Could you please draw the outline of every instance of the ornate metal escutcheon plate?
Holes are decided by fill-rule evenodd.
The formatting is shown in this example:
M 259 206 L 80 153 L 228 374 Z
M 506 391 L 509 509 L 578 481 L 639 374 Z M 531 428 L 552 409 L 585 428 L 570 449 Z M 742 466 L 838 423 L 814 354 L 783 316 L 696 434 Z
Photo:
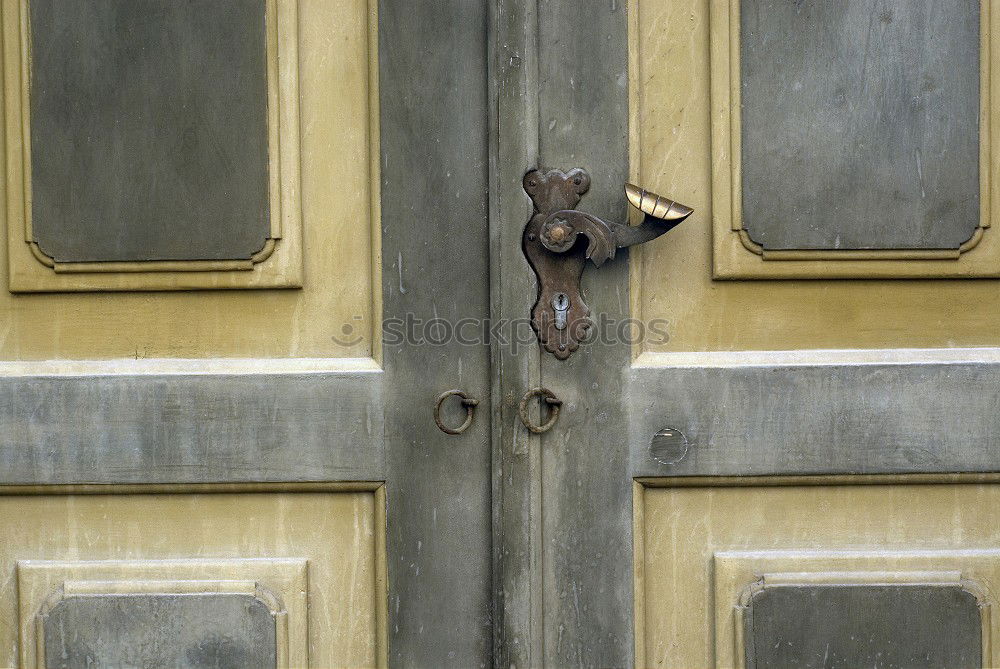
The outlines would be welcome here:
M 538 298 L 532 310 L 532 325 L 542 346 L 562 361 L 576 351 L 593 324 L 590 313 L 581 293 L 580 281 L 586 261 L 590 259 L 598 267 L 615 256 L 616 250 L 650 241 L 669 231 L 693 213 L 693 209 L 630 184 L 625 184 L 625 193 L 630 203 L 645 214 L 642 224 L 635 226 L 609 222 L 575 209 L 592 182 L 589 174 L 579 167 L 568 172 L 531 170 L 523 179 L 523 186 L 534 205 L 534 212 L 523 232 L 522 243 L 523 250 L 538 279 Z

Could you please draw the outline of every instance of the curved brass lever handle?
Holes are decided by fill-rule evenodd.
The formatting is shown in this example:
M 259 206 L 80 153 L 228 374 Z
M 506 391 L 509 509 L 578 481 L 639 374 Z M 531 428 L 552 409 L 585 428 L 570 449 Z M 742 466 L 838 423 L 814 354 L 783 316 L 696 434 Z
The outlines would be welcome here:
M 619 231 L 619 248 L 636 245 L 650 241 L 673 229 L 693 214 L 695 209 L 628 183 L 624 187 L 627 198 L 631 205 L 645 214 L 643 221 L 637 226 L 619 226 L 625 230 Z
M 605 221 L 595 216 L 575 210 L 560 210 L 549 215 L 542 224 L 540 239 L 544 247 L 552 252 L 563 253 L 571 249 L 581 234 L 587 237 L 589 241 L 585 255 L 599 267 L 606 261 L 614 258 L 617 249 L 629 247 L 650 241 L 671 230 L 693 213 L 693 209 L 631 184 L 626 184 L 624 190 L 630 203 L 645 214 L 642 224 L 635 226 Z
M 591 176 L 578 167 L 566 174 L 557 169 L 544 173 L 535 169 L 524 176 L 523 185 L 535 207 L 533 215 L 526 226 L 522 238 L 523 250 L 538 278 L 539 288 L 538 300 L 532 309 L 532 324 L 542 345 L 560 359 L 565 359 L 577 348 L 591 326 L 590 311 L 580 295 L 580 279 L 585 261 L 589 258 L 598 267 L 615 256 L 617 250 L 650 241 L 674 228 L 694 212 L 691 208 L 631 184 L 625 184 L 625 194 L 631 205 L 645 213 L 642 223 L 636 226 L 606 221 L 599 217 L 574 209 L 589 188 Z M 586 247 L 579 241 L 581 236 L 587 239 Z

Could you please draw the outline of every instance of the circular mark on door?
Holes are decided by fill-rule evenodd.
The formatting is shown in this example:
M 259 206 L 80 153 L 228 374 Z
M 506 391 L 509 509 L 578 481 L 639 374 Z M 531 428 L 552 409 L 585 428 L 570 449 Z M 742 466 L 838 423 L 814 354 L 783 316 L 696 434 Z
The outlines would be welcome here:
M 689 447 L 689 443 L 685 435 L 675 428 L 667 427 L 660 430 L 653 436 L 650 446 L 650 454 L 653 460 L 661 464 L 668 465 L 676 464 L 686 457 Z

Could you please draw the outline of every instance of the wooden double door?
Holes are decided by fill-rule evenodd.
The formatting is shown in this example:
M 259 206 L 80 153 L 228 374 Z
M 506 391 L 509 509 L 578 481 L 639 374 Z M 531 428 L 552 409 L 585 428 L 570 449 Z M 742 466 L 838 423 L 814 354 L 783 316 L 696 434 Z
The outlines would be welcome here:
M 995 666 L 991 609 L 1000 585 L 997 287 L 1000 245 L 994 238 L 995 161 L 993 0 L 803 0 L 644 0 L 585 3 L 556 0 L 380 0 L 2 0 L 7 291 L 0 291 L 0 649 L 0 666 L 595 667 Z M 683 221 L 667 234 L 625 250 L 652 222 L 628 204 L 624 183 L 635 182 L 644 213 Z M 654 192 L 681 204 L 656 210 Z

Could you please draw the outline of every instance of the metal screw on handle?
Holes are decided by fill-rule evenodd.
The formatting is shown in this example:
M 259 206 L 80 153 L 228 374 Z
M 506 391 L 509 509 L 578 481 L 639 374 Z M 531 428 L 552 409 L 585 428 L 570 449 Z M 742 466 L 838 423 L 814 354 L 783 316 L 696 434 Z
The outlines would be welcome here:
M 459 435 L 466 431 L 470 426 L 474 418 L 475 408 L 480 403 L 478 399 L 471 398 L 464 392 L 460 390 L 455 389 L 444 392 L 440 395 L 436 402 L 433 414 L 435 422 L 440 429 L 447 434 L 452 435 Z M 443 422 L 440 415 L 441 408 L 445 400 L 453 396 L 461 397 L 461 403 L 466 409 L 466 419 L 459 427 L 453 428 L 446 426 Z
M 560 412 L 562 402 L 552 391 L 542 387 L 531 389 L 526 393 L 522 399 L 519 406 L 519 413 L 521 421 L 529 431 L 535 434 L 540 434 L 548 431 L 554 426 L 558 419 Z M 550 415 L 548 421 L 542 425 L 535 425 L 528 414 L 528 403 L 535 397 L 541 398 L 542 402 L 550 407 Z

